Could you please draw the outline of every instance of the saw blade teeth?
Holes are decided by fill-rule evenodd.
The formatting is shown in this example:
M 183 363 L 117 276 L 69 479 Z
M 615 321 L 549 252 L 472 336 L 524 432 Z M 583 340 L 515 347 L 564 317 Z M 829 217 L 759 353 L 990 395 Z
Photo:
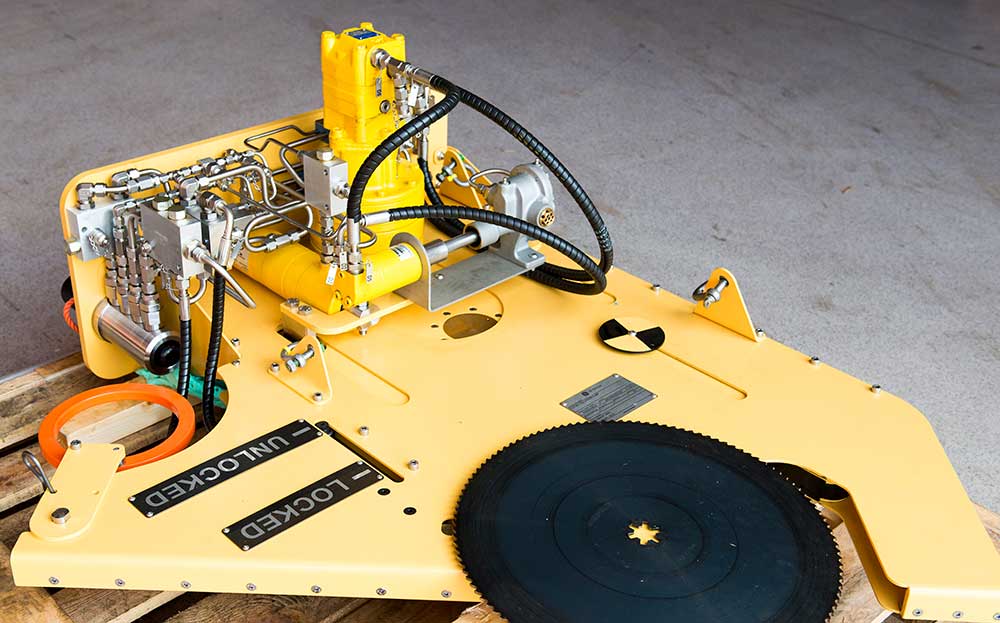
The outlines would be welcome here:
M 791 480 L 775 466 L 730 443 L 693 430 L 648 422 L 623 421 L 566 423 L 519 437 L 494 452 L 480 464 L 465 483 L 455 505 L 455 530 L 453 538 L 453 550 L 470 587 L 498 614 L 511 623 L 529 623 L 555 621 L 544 599 L 522 603 L 501 591 L 500 604 L 494 603 L 488 596 L 505 585 L 518 585 L 514 577 L 497 582 L 508 575 L 496 572 L 493 563 L 482 566 L 485 559 L 506 560 L 499 550 L 483 559 L 482 538 L 472 538 L 483 529 L 481 515 L 475 513 L 466 517 L 481 517 L 463 531 L 463 513 L 479 508 L 484 501 L 490 509 L 490 499 L 500 495 L 503 486 L 494 482 L 494 477 L 507 472 L 512 474 L 535 462 L 548 451 L 544 442 L 531 444 L 530 440 L 572 429 L 623 431 L 611 436 L 619 441 L 641 443 L 648 440 L 642 431 L 647 430 L 650 443 L 662 443 L 685 450 L 695 456 L 709 457 L 748 480 L 771 484 L 763 488 L 777 509 L 801 532 L 803 540 L 795 539 L 801 552 L 812 552 L 804 558 L 815 561 L 800 568 L 802 578 L 816 595 L 816 600 L 805 599 L 799 594 L 797 605 L 775 606 L 776 621 L 830 622 L 843 592 L 843 556 L 829 521 L 814 502 Z M 602 441 L 604 437 L 598 432 L 564 435 L 563 439 L 575 440 L 583 446 Z M 474 483 L 483 478 L 489 480 L 491 494 L 484 497 L 483 483 L 476 485 L 475 496 L 465 503 Z M 470 562 L 463 553 L 464 546 L 472 544 L 473 560 L 480 571 L 470 570 Z M 806 520 L 809 513 L 801 504 L 810 505 L 820 521 Z M 704 623 L 708 620 L 699 617 L 689 623 Z M 665 430 L 675 431 L 672 435 L 662 436 Z M 477 578 L 486 582 L 485 588 L 478 583 Z M 485 531 L 480 537 L 492 534 Z M 719 448 L 727 449 L 718 454 Z

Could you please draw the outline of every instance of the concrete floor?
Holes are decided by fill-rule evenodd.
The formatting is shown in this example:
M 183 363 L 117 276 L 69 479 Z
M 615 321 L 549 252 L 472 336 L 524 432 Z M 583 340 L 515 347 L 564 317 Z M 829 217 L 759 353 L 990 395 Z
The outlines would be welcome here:
M 65 182 L 82 170 L 285 116 L 321 105 L 318 34 L 369 19 L 384 29 L 408 34 L 410 57 L 496 102 L 537 133 L 563 158 L 602 208 L 616 241 L 619 266 L 685 294 L 719 264 L 738 274 L 757 323 L 772 336 L 910 400 L 931 419 L 970 493 L 976 501 L 1000 511 L 998 473 L 1000 369 L 1000 112 L 1000 4 L 992 2 L 830 0 L 567 3 L 539 0 L 454 5 L 444 2 L 280 2 L 230 0 L 143 4 L 116 0 L 4 2 L 0 33 L 0 250 L 0 376 L 73 352 L 79 347 L 60 319 L 58 288 L 66 272 L 55 205 Z M 466 111 L 452 116 L 452 141 L 482 163 L 511 164 L 526 156 L 519 146 Z M 560 227 L 568 236 L 590 244 L 582 219 L 563 217 Z

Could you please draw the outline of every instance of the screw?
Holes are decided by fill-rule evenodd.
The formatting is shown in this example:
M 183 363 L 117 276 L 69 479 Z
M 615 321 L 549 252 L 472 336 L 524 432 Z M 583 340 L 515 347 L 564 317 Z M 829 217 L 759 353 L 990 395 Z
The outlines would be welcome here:
M 270 370 L 275 373 L 279 372 L 280 370 L 280 365 L 276 362 L 272 362 L 270 365 Z
M 72 450 L 79 450 L 81 445 L 81 444 L 80 440 L 72 440 L 69 445 Z
M 286 299 L 285 303 L 290 307 L 297 307 L 299 304 L 299 300 L 300 299 L 292 297 L 294 298 L 290 298 Z
M 332 150 L 328 148 L 324 148 L 317 150 L 316 155 L 319 160 L 324 161 L 330 161 L 333 159 L 334 155 Z
M 912 611 L 912 615 L 915 617 L 919 617 L 923 615 L 923 613 L 922 609 L 917 608 Z
M 250 549 L 249 545 L 243 545 L 241 547 L 243 551 L 247 551 Z
M 871 385 L 870 389 L 875 395 L 880 394 L 880 393 L 882 389 L 880 385 L 876 384 L 872 385 Z
M 63 507 L 59 507 L 52 511 L 50 517 L 53 522 L 60 525 L 65 524 L 69 517 L 70 512 L 68 508 Z
M 231 364 L 235 367 L 239 367 L 241 362 L 240 360 L 234 360 Z
M 147 511 L 149 512 L 146 512 L 146 516 L 149 517 L 153 517 L 154 515 L 155 514 L 151 511 Z
M 237 337 L 233 337 L 231 340 L 231 344 L 235 347 L 239 347 L 240 345 L 240 339 Z
M 821 362 L 818 356 L 811 356 L 809 362 L 816 366 L 820 365 Z
M 249 591 L 255 591 L 257 587 L 256 586 L 256 585 L 252 583 L 248 583 L 245 588 Z
M 312 591 L 310 592 L 317 594 L 321 592 L 321 587 L 317 585 L 313 585 L 310 590 Z
M 298 313 L 302 315 L 309 315 L 312 311 L 312 306 L 305 304 L 300 304 L 298 307 Z
M 115 580 L 115 585 L 119 587 L 123 586 L 125 585 L 125 581 L 123 579 L 119 578 Z
M 388 591 L 384 588 L 380 587 L 375 590 L 377 595 L 382 596 L 386 595 Z
M 223 534 L 228 534 L 230 531 L 231 530 L 227 527 L 222 529 Z
M 313 394 L 313 398 L 314 402 L 319 402 L 323 400 L 323 394 L 320 392 L 316 392 Z
M 1000 613 L 997 613 L 993 615 L 993 620 L 998 621 L 1000 621 Z
M 961 611 L 956 611 L 952 613 L 952 617 L 955 619 L 959 619 L 963 617 L 964 613 Z
M 435 274 L 435 279 L 439 280 L 443 280 L 445 278 L 443 274 L 439 273 L 437 274 Z
M 438 160 L 443 160 L 445 156 L 445 152 L 443 150 L 439 150 L 435 152 L 435 159 Z
M 531 253 L 530 256 L 531 259 L 536 259 L 539 257 L 537 253 Z
M 659 294 L 661 290 L 661 285 L 659 284 L 652 284 L 651 288 L 653 292 Z
M 441 596 L 446 599 L 451 597 L 452 593 L 448 590 L 447 589 L 441 591 Z
M 370 432 L 370 430 L 368 426 L 364 425 L 360 427 L 359 427 L 358 431 L 359 435 L 363 436 L 367 436 Z
M 131 496 L 128 498 L 130 502 L 134 502 L 136 498 L 135 496 Z
M 59 584 L 59 580 L 57 577 L 53 576 L 48 579 L 48 580 L 50 584 L 55 585 Z
M 190 589 L 191 587 L 191 583 L 187 581 L 182 581 L 181 580 L 180 585 L 183 589 Z
M 415 471 L 419 470 L 420 466 L 419 461 L 416 459 L 412 459 L 408 462 L 408 466 L 411 471 Z
M 756 336 L 760 338 L 766 337 L 766 334 L 764 330 L 760 328 L 756 328 L 755 331 Z

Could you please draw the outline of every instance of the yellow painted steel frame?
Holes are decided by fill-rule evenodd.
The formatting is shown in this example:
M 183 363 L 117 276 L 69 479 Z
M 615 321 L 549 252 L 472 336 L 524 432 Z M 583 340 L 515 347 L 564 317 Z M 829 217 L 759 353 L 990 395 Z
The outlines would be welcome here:
M 12 553 L 13 576 L 19 585 L 92 587 L 142 589 L 280 593 L 427 599 L 476 599 L 441 524 L 450 519 L 465 481 L 484 460 L 510 442 L 540 430 L 581 420 L 559 402 L 611 374 L 621 374 L 659 396 L 626 418 L 686 428 L 721 439 L 770 462 L 792 464 L 845 489 L 847 498 L 821 501 L 844 518 L 883 606 L 936 620 L 961 610 L 964 620 L 989 622 L 1000 609 L 1000 560 L 927 420 L 906 402 L 755 333 L 733 274 L 716 270 L 730 282 L 719 303 L 707 310 L 616 269 L 602 296 L 576 297 L 518 277 L 432 314 L 392 293 L 379 299 L 366 319 L 347 312 L 302 316 L 261 285 L 240 274 L 239 279 L 258 304 L 256 311 L 229 304 L 224 334 L 240 337 L 240 347 L 225 352 L 219 374 L 229 389 L 226 415 L 212 432 L 186 450 L 148 466 L 116 473 L 111 446 L 85 444 L 54 474 L 58 494 L 45 494 Z M 325 436 L 262 464 L 149 519 L 128 503 L 129 496 L 297 418 L 328 421 L 344 442 Z M 389 496 L 369 487 L 248 551 L 240 551 L 220 529 L 359 459 L 353 448 L 382 463 L 402 481 L 386 483 Z M 102 261 L 83 262 L 70 256 L 85 363 L 98 375 L 111 378 L 135 370 L 136 363 L 97 335 L 87 320 L 103 294 Z M 60 204 L 65 208 L 78 181 L 99 179 L 131 166 L 168 169 L 239 144 L 243 137 L 291 122 L 309 126 L 319 113 L 313 112 L 86 173 L 70 182 Z M 618 316 L 642 317 L 665 328 L 665 345 L 647 354 L 623 353 L 604 346 L 596 332 L 601 323 Z M 273 372 L 270 365 L 288 343 L 279 326 L 324 346 L 301 378 Z M 484 313 L 499 322 L 479 335 L 454 340 L 443 328 L 445 321 L 465 313 Z M 72 506 L 71 518 L 64 526 L 52 526 L 47 515 L 56 504 Z M 208 333 L 203 301 L 194 333 Z M 375 321 L 379 321 L 365 336 L 352 329 Z

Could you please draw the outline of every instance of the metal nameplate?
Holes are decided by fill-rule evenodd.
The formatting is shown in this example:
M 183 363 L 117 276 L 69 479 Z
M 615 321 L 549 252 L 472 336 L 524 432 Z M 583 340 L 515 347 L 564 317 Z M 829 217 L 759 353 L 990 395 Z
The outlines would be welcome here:
M 656 398 L 656 395 L 639 385 L 616 373 L 606 378 L 561 402 L 561 405 L 587 420 L 593 422 L 618 420 L 634 410 Z
M 297 420 L 201 463 L 130 497 L 129 502 L 147 517 L 151 517 L 193 497 L 214 486 L 288 451 L 292 450 L 322 435 L 321 431 L 303 420 Z
M 254 547 L 343 500 L 355 493 L 381 480 L 384 477 L 363 461 L 359 461 L 322 478 L 221 530 L 232 542 L 245 551 Z

